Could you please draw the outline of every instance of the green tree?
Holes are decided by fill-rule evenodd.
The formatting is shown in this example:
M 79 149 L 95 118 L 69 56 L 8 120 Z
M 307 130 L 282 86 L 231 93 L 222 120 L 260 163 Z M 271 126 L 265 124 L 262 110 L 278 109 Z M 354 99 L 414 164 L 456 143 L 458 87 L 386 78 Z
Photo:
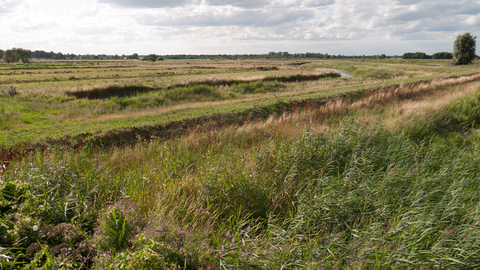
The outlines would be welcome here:
M 4 59 L 7 63 L 11 63 L 19 61 L 18 60 L 15 50 L 15 48 L 14 48 L 10 50 L 6 50 L 4 54 Z
M 32 53 L 30 50 L 26 50 L 21 48 L 13 48 L 5 51 L 4 55 L 4 59 L 7 63 L 11 63 L 16 62 L 20 60 L 23 63 L 28 63 L 29 61 L 32 57 Z
M 432 56 L 433 59 L 451 59 L 453 58 L 453 54 L 448 52 L 436 52 L 438 53 L 434 53 Z
M 4 51 L 2 50 L 0 50 L 0 58 L 1 60 L 4 56 Z
M 157 61 L 159 57 L 160 59 L 161 57 L 161 56 L 154 54 L 150 54 L 142 58 L 143 61 Z M 163 58 L 162 59 L 163 61 Z
M 453 54 L 452 64 L 457 65 L 466 65 L 471 63 L 475 59 L 476 55 L 476 38 L 468 32 L 458 36 L 454 43 L 454 47 Z

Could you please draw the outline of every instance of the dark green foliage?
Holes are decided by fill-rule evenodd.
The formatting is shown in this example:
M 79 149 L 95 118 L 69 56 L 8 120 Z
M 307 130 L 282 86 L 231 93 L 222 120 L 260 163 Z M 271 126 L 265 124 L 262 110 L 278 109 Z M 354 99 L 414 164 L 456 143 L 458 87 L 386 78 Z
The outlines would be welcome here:
M 150 54 L 142 58 L 143 61 L 153 61 L 151 62 L 157 61 L 161 61 L 164 59 L 160 56 L 155 54 Z
M 137 53 L 135 53 L 129 56 L 127 56 L 127 59 L 139 59 L 139 57 Z
M 277 81 L 259 81 L 255 82 L 235 84 L 229 87 L 233 90 L 233 91 L 243 93 L 258 93 L 271 92 L 275 92 L 285 87 L 284 85 Z
M 100 99 L 107 98 L 115 96 L 118 97 L 122 97 L 135 95 L 141 93 L 148 92 L 153 90 L 152 88 L 141 85 L 118 85 L 117 84 L 104 87 L 94 88 L 90 90 L 86 91 L 81 90 L 75 91 L 66 92 L 67 95 L 74 96 L 77 98 Z
M 466 65 L 471 63 L 475 59 L 476 55 L 476 38 L 468 32 L 458 36 L 454 43 L 453 55 L 452 64 L 457 65 Z
M 432 55 L 432 59 L 451 59 L 453 58 L 453 54 L 449 52 L 437 52 Z
M 432 56 L 430 56 L 425 53 L 421 52 L 411 53 L 413 52 L 403 53 L 402 59 L 432 59 Z
M 342 76 L 338 73 L 328 73 L 326 74 L 299 74 L 287 76 L 269 76 L 264 78 L 263 81 L 270 81 L 287 82 L 308 81 L 313 80 L 317 80 L 323 78 L 333 78 Z
M 28 63 L 29 61 L 32 57 L 32 53 L 30 50 L 26 50 L 21 48 L 11 48 L 13 49 L 6 50 L 4 54 L 4 59 L 7 63 L 11 63 L 15 62 L 20 61 L 23 63 Z

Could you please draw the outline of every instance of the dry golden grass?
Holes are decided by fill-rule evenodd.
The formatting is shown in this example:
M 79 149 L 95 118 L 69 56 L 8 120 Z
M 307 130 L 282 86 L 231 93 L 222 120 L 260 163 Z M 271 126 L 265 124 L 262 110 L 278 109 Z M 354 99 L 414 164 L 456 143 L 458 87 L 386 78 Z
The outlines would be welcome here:
M 217 137 L 219 131 L 215 131 L 211 134 L 211 128 L 199 127 L 186 138 L 194 145 L 209 145 L 212 140 L 220 140 L 226 133 L 230 133 L 229 137 L 237 137 L 236 132 L 241 137 L 257 137 L 262 134 L 275 134 L 287 138 L 293 138 L 307 128 L 320 132 L 335 126 L 335 122 L 329 121 L 334 117 L 341 117 L 355 110 L 355 119 L 366 124 L 372 124 L 376 123 L 385 125 L 389 129 L 394 130 L 399 128 L 402 122 L 411 115 L 427 115 L 441 109 L 453 101 L 475 93 L 479 87 L 480 74 L 456 78 L 440 79 L 418 85 L 401 85 L 395 89 L 391 88 L 381 89 L 371 93 L 365 97 L 353 102 L 343 98 L 335 99 L 322 106 L 315 108 L 299 108 L 291 113 L 286 113 L 277 117 L 271 117 L 264 121 L 259 121 L 235 128 L 228 128 L 221 131 L 222 137 Z M 207 142 L 200 142 L 206 139 L 205 135 L 209 138 Z M 209 132 L 208 136 L 203 133 Z
M 148 142 L 140 142 L 133 146 L 112 149 L 105 157 L 109 160 L 101 163 L 111 164 L 112 173 L 125 178 L 125 185 L 134 186 L 136 182 L 143 182 L 142 190 L 148 191 L 138 198 L 139 204 L 158 215 L 175 216 L 175 212 L 180 208 L 187 213 L 183 216 L 197 223 L 214 225 L 217 220 L 219 208 L 215 210 L 205 206 L 198 206 L 199 190 L 203 180 L 196 165 L 208 159 L 208 155 L 214 155 L 228 151 L 230 155 L 241 157 L 234 166 L 240 167 L 231 171 L 242 171 L 241 167 L 253 167 L 255 154 L 271 140 L 289 140 L 294 141 L 307 129 L 317 132 L 336 128 L 338 122 L 345 116 L 355 112 L 355 120 L 365 125 L 382 124 L 392 130 L 398 129 L 406 118 L 413 114 L 428 114 L 440 109 L 450 102 L 472 94 L 478 90 L 480 75 L 463 78 L 438 80 L 414 86 L 410 85 L 402 85 L 396 88 L 385 88 L 371 93 L 367 96 L 354 102 L 344 99 L 333 100 L 320 107 L 307 106 L 303 108 L 297 108 L 292 112 L 269 118 L 264 121 L 253 121 L 240 126 L 231 126 L 218 129 L 209 123 L 192 128 L 189 134 L 180 138 L 162 143 L 155 140 Z M 176 164 L 175 155 L 189 160 L 189 164 Z M 148 178 L 141 181 L 135 179 L 140 176 Z M 205 153 L 201 157 L 193 153 Z M 222 162 L 217 169 L 222 170 Z

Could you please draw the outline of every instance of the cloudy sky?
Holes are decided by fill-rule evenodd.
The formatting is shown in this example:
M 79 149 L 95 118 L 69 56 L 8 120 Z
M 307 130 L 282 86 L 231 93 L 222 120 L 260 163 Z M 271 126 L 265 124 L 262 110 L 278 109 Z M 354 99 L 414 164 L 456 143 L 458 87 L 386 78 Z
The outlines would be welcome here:
M 430 54 L 441 51 L 452 51 L 455 37 L 465 32 L 480 36 L 480 0 L 463 0 L 457 1 L 435 0 L 272 0 L 74 0 L 0 0 L 0 49 L 19 47 L 28 49 L 81 54 L 131 54 L 135 52 L 141 54 L 226 54 L 267 53 L 271 51 L 306 52 L 316 52 L 347 55 L 398 54 L 420 51 Z

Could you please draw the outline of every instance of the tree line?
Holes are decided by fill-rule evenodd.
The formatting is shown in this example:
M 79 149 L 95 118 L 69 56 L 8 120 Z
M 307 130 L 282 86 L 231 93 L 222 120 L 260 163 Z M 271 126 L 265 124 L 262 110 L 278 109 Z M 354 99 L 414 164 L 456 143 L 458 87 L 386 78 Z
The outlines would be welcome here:
M 291 54 L 287 52 L 270 52 L 267 54 L 254 54 L 232 55 L 223 54 L 213 55 L 187 55 L 183 54 L 175 55 L 167 55 L 163 56 L 154 54 L 150 54 L 142 57 L 135 53 L 128 56 L 124 55 L 120 56 L 117 54 L 112 56 L 106 55 L 82 55 L 68 54 L 40 51 L 36 50 L 34 52 L 20 48 L 14 48 L 6 51 L 0 50 L 0 58 L 3 58 L 7 63 L 18 62 L 27 63 L 31 58 L 48 59 L 84 59 L 88 60 L 107 59 L 141 59 L 147 61 L 161 61 L 165 59 L 262 59 L 294 59 L 309 58 L 320 59 L 351 58 L 355 59 L 360 58 L 373 58 L 380 59 L 391 58 L 392 56 L 381 55 L 365 56 L 366 55 L 358 56 L 330 55 L 327 53 L 299 53 Z M 439 52 L 429 55 L 423 52 L 408 52 L 403 54 L 402 59 L 452 59 L 452 64 L 457 65 L 461 65 L 470 64 L 475 58 L 479 59 L 480 57 L 476 55 L 476 38 L 469 33 L 464 33 L 463 35 L 459 35 L 455 41 L 453 53 L 445 52 Z M 400 57 L 395 55 L 393 58 Z
M 28 63 L 31 58 L 31 51 L 20 48 L 13 48 L 5 51 L 1 50 L 0 51 L 0 58 L 2 58 L 8 63 L 16 62 L 20 61 L 23 63 Z
M 426 53 L 422 52 L 414 52 L 416 53 L 410 52 L 408 52 L 403 54 L 402 59 L 451 59 L 453 58 L 453 54 L 448 52 L 439 52 L 435 53 L 432 55 L 427 55 Z
M 89 54 L 84 55 L 76 54 L 64 54 L 60 52 L 56 53 L 52 51 L 48 52 L 40 50 L 33 51 L 20 48 L 14 48 L 7 50 L 0 50 L 0 59 L 4 59 L 8 63 L 13 63 L 21 61 L 23 63 L 28 63 L 32 58 L 39 59 L 64 60 L 99 60 L 106 59 L 104 60 L 115 59 L 138 59 L 141 57 L 136 53 L 129 55 L 115 55 L 97 54 L 99 55 Z

